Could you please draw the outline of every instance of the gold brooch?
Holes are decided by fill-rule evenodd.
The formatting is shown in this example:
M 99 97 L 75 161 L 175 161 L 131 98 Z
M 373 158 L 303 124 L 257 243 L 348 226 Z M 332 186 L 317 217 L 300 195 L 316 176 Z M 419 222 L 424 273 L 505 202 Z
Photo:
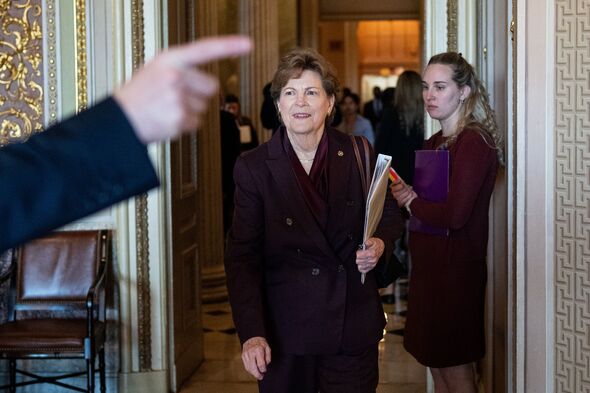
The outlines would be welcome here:
M 337 154 L 338 154 L 339 158 L 340 157 L 344 156 L 344 152 L 341 150 L 339 150 Z

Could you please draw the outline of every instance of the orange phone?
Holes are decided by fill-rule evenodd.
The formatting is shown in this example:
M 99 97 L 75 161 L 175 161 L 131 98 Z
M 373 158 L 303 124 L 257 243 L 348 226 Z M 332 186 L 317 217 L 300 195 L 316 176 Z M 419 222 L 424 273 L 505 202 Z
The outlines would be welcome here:
M 396 183 L 402 180 L 401 179 L 401 178 L 391 166 L 389 169 L 389 179 L 393 182 L 391 183 Z

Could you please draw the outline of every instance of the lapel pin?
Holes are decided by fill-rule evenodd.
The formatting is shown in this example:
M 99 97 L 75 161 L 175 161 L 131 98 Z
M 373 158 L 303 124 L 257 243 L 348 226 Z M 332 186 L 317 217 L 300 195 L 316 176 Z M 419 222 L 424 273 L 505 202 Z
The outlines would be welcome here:
M 337 154 L 338 154 L 339 158 L 340 157 L 344 156 L 344 152 L 341 150 L 339 150 Z

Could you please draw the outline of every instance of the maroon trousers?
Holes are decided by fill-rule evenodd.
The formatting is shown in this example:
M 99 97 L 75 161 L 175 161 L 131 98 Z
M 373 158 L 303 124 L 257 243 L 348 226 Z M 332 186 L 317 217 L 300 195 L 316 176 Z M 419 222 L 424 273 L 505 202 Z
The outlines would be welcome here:
M 259 381 L 259 393 L 375 393 L 379 381 L 378 365 L 378 343 L 365 350 L 357 353 L 353 353 L 330 355 L 291 355 L 272 352 L 272 360 L 262 381 Z

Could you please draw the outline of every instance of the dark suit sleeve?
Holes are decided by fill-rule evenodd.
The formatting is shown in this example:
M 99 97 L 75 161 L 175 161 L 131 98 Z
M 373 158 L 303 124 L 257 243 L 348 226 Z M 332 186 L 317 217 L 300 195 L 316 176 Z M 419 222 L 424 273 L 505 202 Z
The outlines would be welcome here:
M 400 208 L 397 205 L 389 189 L 386 194 L 382 218 L 373 237 L 377 237 L 384 241 L 385 245 L 385 250 L 380 260 L 380 262 L 388 261 L 390 258 L 395 248 L 395 241 L 401 237 L 405 228 L 405 219 Z
M 397 129 L 395 129 L 394 117 L 397 114 L 389 108 L 383 110 L 383 115 L 380 123 L 376 131 L 375 150 L 376 154 L 384 154 L 388 155 L 393 156 L 394 151 L 393 140 L 393 136 Z M 395 160 L 397 157 L 391 157 Z
M 264 204 L 261 194 L 257 188 L 252 173 L 244 159 L 241 157 L 237 160 L 234 172 L 234 177 L 236 185 L 234 200 L 235 209 L 232 227 L 229 233 L 225 261 L 228 290 L 235 325 L 241 342 L 257 336 L 266 337 L 264 305 L 262 288 L 263 274 Z
M 95 212 L 138 193 L 144 192 L 158 185 L 158 180 L 147 154 L 146 148 L 137 138 L 127 119 L 116 102 L 110 98 L 89 109 L 32 137 L 25 143 L 9 145 L 0 150 L 0 181 L 2 188 L 0 195 L 0 215 L 2 222 L 0 237 L 0 252 L 41 235 L 48 231 Z
M 232 177 L 234 165 L 240 153 L 240 131 L 233 115 L 225 110 L 220 110 L 220 117 L 221 145 L 222 173 L 222 190 L 224 194 L 224 197 L 233 198 L 234 182 Z
M 368 101 L 370 102 L 366 102 L 363 106 L 363 110 L 362 112 L 363 116 L 369 118 L 371 115 L 372 105 L 372 101 Z

